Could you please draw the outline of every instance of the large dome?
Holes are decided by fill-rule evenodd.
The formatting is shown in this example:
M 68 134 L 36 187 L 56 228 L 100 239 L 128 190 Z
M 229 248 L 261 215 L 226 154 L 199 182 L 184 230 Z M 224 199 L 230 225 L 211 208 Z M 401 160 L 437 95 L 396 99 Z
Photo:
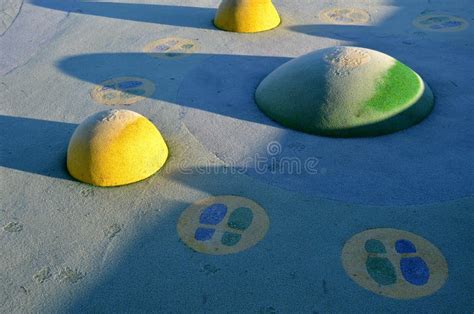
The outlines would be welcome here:
M 158 129 L 144 116 L 129 110 L 108 110 L 93 115 L 80 124 L 73 134 L 69 144 L 67 156 L 67 166 L 70 173 L 74 178 L 87 183 L 99 186 L 115 186 L 127 184 L 142 180 L 154 174 L 163 166 L 168 156 L 168 148 Z
M 433 96 L 431 91 L 418 74 L 405 65 L 390 56 L 374 50 L 354 47 L 336 47 L 317 51 L 293 60 L 279 67 L 262 81 L 256 92 L 256 100 L 260 109 L 272 119 L 290 128 L 308 133 L 342 137 L 371 136 L 386 134 L 407 128 L 419 122 L 429 114 L 433 107 Z

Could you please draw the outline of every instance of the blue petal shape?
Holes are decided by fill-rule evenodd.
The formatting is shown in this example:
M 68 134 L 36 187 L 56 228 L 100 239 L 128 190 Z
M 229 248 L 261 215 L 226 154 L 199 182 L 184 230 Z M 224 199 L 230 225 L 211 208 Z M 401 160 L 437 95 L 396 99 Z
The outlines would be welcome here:
M 414 285 L 420 286 L 425 285 L 428 281 L 430 276 L 429 269 L 426 263 L 422 258 L 418 257 L 410 257 L 408 258 L 402 258 L 400 261 L 400 267 L 402 274 L 406 281 Z
M 223 204 L 214 204 L 204 209 L 200 217 L 199 223 L 204 224 L 215 225 L 221 222 L 225 216 L 227 212 L 227 207 Z
M 134 88 L 142 85 L 142 82 L 138 81 L 123 81 L 125 82 L 120 82 L 118 85 L 119 89 L 121 89 Z
M 400 240 L 398 240 L 395 245 L 396 251 L 399 253 L 416 253 L 416 248 L 414 244 L 411 241 L 402 239 Z
M 211 240 L 215 232 L 215 229 L 205 228 L 198 228 L 195 233 L 195 239 L 199 241 L 206 241 Z

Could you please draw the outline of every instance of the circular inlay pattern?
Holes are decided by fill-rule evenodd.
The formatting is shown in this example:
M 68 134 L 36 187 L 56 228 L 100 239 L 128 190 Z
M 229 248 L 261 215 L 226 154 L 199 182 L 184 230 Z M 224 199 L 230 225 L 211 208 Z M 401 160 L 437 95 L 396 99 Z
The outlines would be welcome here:
M 146 53 L 150 53 L 154 57 L 165 57 L 172 58 L 181 57 L 185 56 L 194 52 L 198 49 L 198 45 L 195 41 L 191 39 L 177 38 L 164 38 L 157 40 L 153 41 L 147 44 L 142 50 Z
M 324 10 L 320 13 L 320 18 L 324 21 L 333 24 L 367 24 L 370 20 L 370 15 L 367 11 L 357 8 L 332 8 Z
M 23 1 L 24 0 L 4 0 L 0 1 L 0 35 L 3 35 L 11 25 L 20 11 Z
M 348 275 L 361 286 L 375 293 L 385 296 L 398 299 L 415 299 L 432 294 L 443 286 L 448 276 L 448 265 L 441 251 L 424 238 L 406 231 L 386 228 L 368 230 L 357 234 L 347 241 L 342 251 L 342 263 Z
M 186 245 L 198 252 L 216 255 L 221 255 L 235 253 L 242 251 L 251 247 L 263 239 L 269 227 L 269 219 L 264 209 L 253 201 L 242 197 L 234 196 L 218 196 L 201 200 L 188 207 L 182 214 L 177 225 L 177 229 L 180 237 Z
M 153 82 L 149 80 L 137 77 L 117 77 L 103 82 L 92 89 L 91 94 L 92 99 L 98 103 L 106 105 L 131 105 L 147 97 L 150 97 L 154 94 L 155 86 Z
M 420 16 L 413 21 L 413 24 L 418 28 L 429 31 L 442 32 L 452 32 L 461 31 L 467 28 L 469 25 L 468 21 L 462 18 L 445 14 L 426 14 Z

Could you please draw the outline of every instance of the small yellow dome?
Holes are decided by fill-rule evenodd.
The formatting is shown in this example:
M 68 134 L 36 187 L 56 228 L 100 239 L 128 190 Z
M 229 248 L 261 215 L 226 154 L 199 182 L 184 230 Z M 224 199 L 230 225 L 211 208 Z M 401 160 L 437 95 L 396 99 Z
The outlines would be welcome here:
M 144 179 L 156 173 L 166 162 L 168 155 L 168 148 L 162 136 L 156 127 L 144 116 L 129 110 L 117 110 L 113 109 L 97 113 L 89 117 L 77 127 L 70 140 L 67 155 L 67 167 L 69 172 L 74 178 L 87 183 L 99 186 L 118 186 L 136 182 Z
M 228 31 L 246 33 L 260 32 L 272 29 L 278 26 L 281 21 L 278 13 L 271 0 L 223 0 L 218 9 L 214 21 L 214 23 L 217 28 Z

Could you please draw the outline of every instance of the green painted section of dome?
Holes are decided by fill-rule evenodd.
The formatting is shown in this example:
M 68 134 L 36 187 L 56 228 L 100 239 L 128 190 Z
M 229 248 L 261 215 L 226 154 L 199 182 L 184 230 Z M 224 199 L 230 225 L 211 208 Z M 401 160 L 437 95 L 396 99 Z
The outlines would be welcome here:
M 412 98 L 416 96 L 423 87 L 423 82 L 419 80 L 418 75 L 405 65 L 397 61 L 390 69 L 387 73 L 377 84 L 376 94 L 366 103 L 365 107 L 384 112 L 388 112 L 397 108 L 402 107 L 414 99 Z
M 404 129 L 420 122 L 432 111 L 434 101 L 432 91 L 413 70 L 391 57 L 375 50 L 353 47 L 336 47 L 316 51 L 295 59 L 279 67 L 262 81 L 256 92 L 256 101 L 260 109 L 272 119 L 290 128 L 313 134 L 341 137 L 376 136 L 390 133 Z

